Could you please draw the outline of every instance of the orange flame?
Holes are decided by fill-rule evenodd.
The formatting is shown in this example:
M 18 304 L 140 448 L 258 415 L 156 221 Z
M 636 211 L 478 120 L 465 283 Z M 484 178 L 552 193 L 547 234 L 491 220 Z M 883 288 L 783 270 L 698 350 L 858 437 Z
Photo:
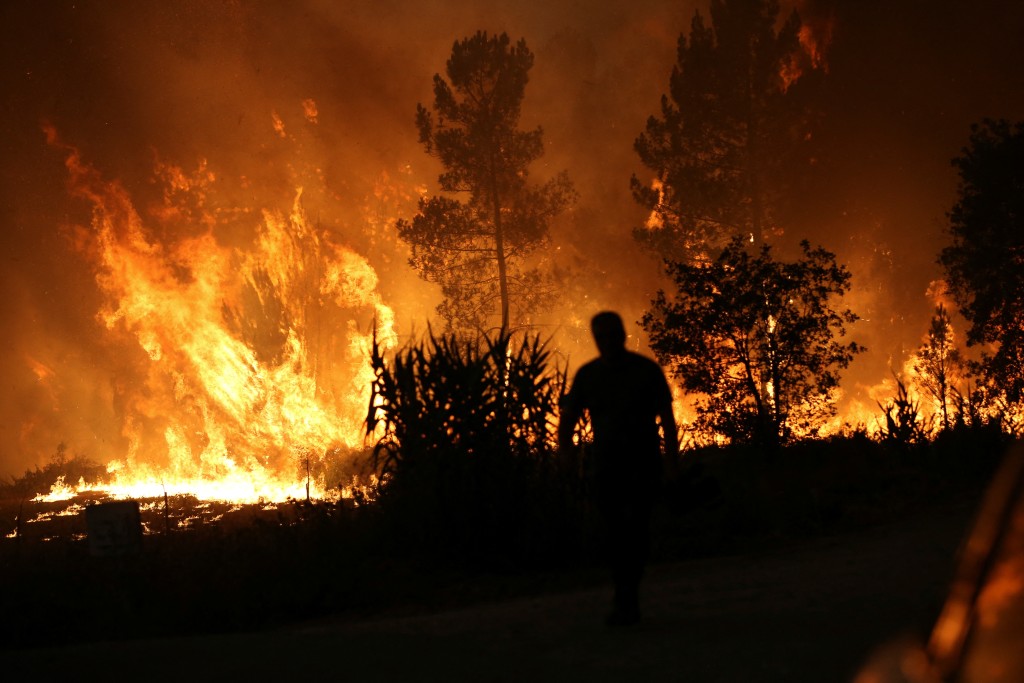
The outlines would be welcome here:
M 829 67 L 826 57 L 827 50 L 831 43 L 836 19 L 832 16 L 803 23 L 798 33 L 798 38 L 800 50 L 790 55 L 781 65 L 779 75 L 784 93 L 809 70 L 820 70 L 828 74 Z
M 307 476 L 311 495 L 322 496 L 337 482 L 329 480 L 330 461 L 359 448 L 371 373 L 368 360 L 371 320 L 385 349 L 395 344 L 394 314 L 377 293 L 377 275 L 364 257 L 334 242 L 311 225 L 302 207 L 300 187 L 288 213 L 265 209 L 249 249 L 227 247 L 216 238 L 217 215 L 202 211 L 199 235 L 159 240 L 135 208 L 127 191 L 117 182 L 104 182 L 96 171 L 83 163 L 77 150 L 69 148 L 66 162 L 71 192 L 94 207 L 89 248 L 98 263 L 96 281 L 107 302 L 98 316 L 111 343 L 124 344 L 125 364 L 114 381 L 128 447 L 108 464 L 113 483 L 102 488 L 113 495 L 142 497 L 189 492 L 204 498 L 241 502 L 306 496 Z M 174 210 L 169 195 L 208 192 L 217 178 L 202 164 L 194 177 L 172 167 L 157 168 L 165 184 L 165 205 L 153 213 L 161 220 L 182 220 L 190 213 Z M 55 131 L 46 131 L 52 144 L 57 144 Z M 197 228 L 180 225 L 178 233 Z
M 812 68 L 821 69 L 827 74 L 829 69 L 825 54 L 828 47 L 831 43 L 834 26 L 834 19 L 830 18 L 812 25 L 805 23 L 801 28 L 798 35 L 801 47 L 810 60 Z
M 302 103 L 305 117 L 309 122 L 314 124 L 318 123 L 318 107 L 316 101 L 311 98 L 306 98 Z

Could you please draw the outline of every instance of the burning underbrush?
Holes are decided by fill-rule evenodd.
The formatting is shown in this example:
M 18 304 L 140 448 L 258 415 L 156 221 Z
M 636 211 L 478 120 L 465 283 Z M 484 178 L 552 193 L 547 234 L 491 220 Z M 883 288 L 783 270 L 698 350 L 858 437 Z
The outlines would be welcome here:
M 154 495 L 146 495 L 146 488 L 136 485 L 133 491 L 122 490 L 107 468 L 82 457 L 65 460 L 58 455 L 47 467 L 30 470 L 0 487 L 0 532 L 8 539 L 27 539 L 33 541 L 83 540 L 87 538 L 85 512 L 90 506 L 122 500 L 133 500 L 138 503 L 141 533 L 145 536 L 199 528 L 212 525 L 229 528 L 249 525 L 258 520 L 278 524 L 290 524 L 296 521 L 294 510 L 297 502 L 312 503 L 309 494 L 299 498 L 243 500 L 215 496 L 216 489 L 208 486 L 205 497 L 193 491 L 203 491 L 201 482 L 175 482 L 174 488 L 155 482 L 156 487 L 163 487 Z M 330 491 L 318 494 L 320 502 L 354 506 L 372 499 L 375 494 L 376 476 L 369 472 L 357 473 L 350 466 L 345 473 L 346 480 Z
M 132 551 L 108 556 L 92 552 L 88 515 L 114 497 L 101 489 L 111 473 L 85 459 L 56 456 L 53 462 L 1 487 L 0 500 L 0 612 L 8 616 L 0 631 L 0 648 L 84 640 L 259 628 L 279 622 L 341 613 L 358 614 L 394 607 L 424 609 L 520 592 L 571 586 L 602 576 L 599 527 L 589 490 L 589 459 L 585 432 L 578 457 L 570 463 L 555 457 L 551 435 L 564 378 L 544 344 L 532 338 L 479 345 L 444 337 L 427 339 L 387 358 L 379 345 L 373 347 L 374 399 L 367 403 L 377 451 L 347 460 L 363 464 L 342 481 L 368 482 L 331 498 L 297 496 L 283 501 L 220 501 L 175 494 L 135 497 L 142 534 Z M 686 451 L 679 474 L 666 478 L 654 524 L 655 561 L 758 551 L 820 535 L 842 533 L 889 521 L 923 506 L 974 499 L 1010 439 L 996 424 L 960 425 L 930 440 L 902 443 L 858 433 L 795 443 L 769 453 L 751 446 L 713 446 Z M 492 577 L 483 595 L 467 587 L 474 577 Z M 76 475 L 82 485 L 65 484 Z

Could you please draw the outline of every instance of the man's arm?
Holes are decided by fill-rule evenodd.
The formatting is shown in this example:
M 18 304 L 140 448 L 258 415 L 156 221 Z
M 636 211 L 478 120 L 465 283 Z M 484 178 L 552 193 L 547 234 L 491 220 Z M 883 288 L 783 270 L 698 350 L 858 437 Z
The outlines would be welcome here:
M 663 433 L 666 454 L 672 462 L 676 459 L 679 451 L 678 430 L 671 402 L 663 405 L 658 414 L 659 420 Z
M 661 407 L 658 414 L 660 424 L 663 434 L 667 473 L 670 480 L 674 480 L 678 474 L 679 464 L 679 450 L 678 429 L 675 421 L 671 401 Z
M 563 452 L 568 452 L 571 448 L 573 444 L 573 435 L 577 424 L 582 415 L 576 401 L 572 400 L 571 393 L 561 402 L 558 428 L 557 432 L 559 450 Z

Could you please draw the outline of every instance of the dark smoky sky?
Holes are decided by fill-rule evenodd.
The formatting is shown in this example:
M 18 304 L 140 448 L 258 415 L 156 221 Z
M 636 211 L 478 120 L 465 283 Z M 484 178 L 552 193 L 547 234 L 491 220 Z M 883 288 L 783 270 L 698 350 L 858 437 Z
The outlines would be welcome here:
M 565 303 L 583 320 L 598 307 L 618 307 L 628 320 L 637 320 L 659 283 L 659 263 L 635 248 L 628 233 L 645 218 L 629 197 L 629 175 L 644 174 L 631 145 L 667 88 L 677 39 L 703 1 L 641 0 L 629 3 L 545 0 L 230 1 L 42 2 L 0 4 L 0 224 L 3 292 L 0 315 L 8 350 L 2 359 L 0 476 L 43 461 L 61 440 L 99 459 L 113 427 L 100 390 L 118 353 L 105 348 L 95 314 L 101 304 L 90 267 L 69 248 L 68 226 L 88 224 L 90 208 L 67 194 L 62 150 L 47 145 L 41 126 L 47 121 L 107 178 L 120 180 L 139 200 L 152 194 L 155 157 L 192 169 L 204 158 L 224 177 L 247 178 L 228 202 L 288 201 L 297 177 L 314 169 L 323 186 L 307 200 L 330 227 L 358 247 L 367 200 L 381 175 L 433 191 L 437 168 L 419 146 L 413 120 L 416 102 L 430 102 L 432 74 L 442 71 L 453 42 L 480 29 L 525 38 L 537 57 L 524 105 L 524 125 L 543 124 L 548 153 L 534 171 L 536 175 L 568 170 L 581 197 L 574 213 L 553 230 L 560 261 L 578 269 Z M 956 178 L 949 162 L 966 142 L 970 124 L 986 117 L 1024 119 L 1024 75 L 1019 50 L 1024 41 L 1024 4 L 1004 1 L 806 0 L 782 3 L 812 22 L 832 21 L 818 188 L 802 202 L 802 232 L 837 253 L 855 275 L 850 304 L 865 318 L 853 335 L 872 349 L 847 372 L 849 393 L 881 381 L 919 340 L 933 305 L 925 291 L 941 274 L 934 260 L 944 241 L 945 214 L 955 199 Z M 415 325 L 432 293 L 398 260 L 369 255 L 402 325 Z M 59 375 L 59 389 L 42 385 L 28 358 L 44 363 Z M 305 122 L 302 101 L 317 101 L 317 125 Z M 272 114 L 276 113 L 291 136 L 286 142 L 274 135 Z

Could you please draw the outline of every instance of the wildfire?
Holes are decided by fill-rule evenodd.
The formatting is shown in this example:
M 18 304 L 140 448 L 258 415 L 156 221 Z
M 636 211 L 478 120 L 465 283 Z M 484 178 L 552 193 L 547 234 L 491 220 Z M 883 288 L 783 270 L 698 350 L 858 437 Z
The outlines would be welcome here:
M 66 148 L 70 192 L 91 204 L 94 213 L 82 253 L 95 261 L 97 285 L 106 302 L 98 315 L 106 341 L 123 353 L 123 365 L 113 370 L 114 399 L 127 449 L 108 460 L 109 484 L 55 487 L 45 498 L 53 501 L 77 491 L 102 490 L 115 497 L 150 497 L 188 493 L 203 499 L 248 502 L 324 495 L 339 483 L 331 466 L 362 445 L 362 425 L 371 380 L 367 354 L 374 329 L 384 349 L 395 345 L 394 314 L 377 293 L 377 275 L 366 259 L 312 226 L 302 206 L 302 188 L 297 189 L 290 210 L 232 211 L 230 221 L 246 216 L 254 223 L 255 237 L 247 247 L 227 246 L 217 233 L 227 218 L 207 208 L 202 193 L 211 192 L 218 178 L 203 163 L 194 177 L 166 165 L 158 171 L 165 184 L 165 205 L 149 212 L 155 221 L 192 221 L 183 225 L 152 225 L 136 210 L 131 197 L 120 183 L 104 181 L 72 148 Z M 44 364 L 32 365 L 41 380 L 47 375 Z M 56 132 L 47 130 L 51 144 L 58 145 Z
M 47 381 L 54 376 L 54 371 L 46 365 L 30 357 L 26 357 L 26 361 L 29 366 L 40 382 Z
M 827 74 L 828 70 L 828 64 L 825 57 L 825 52 L 831 42 L 835 22 L 831 18 L 813 25 L 805 23 L 801 28 L 798 35 L 800 44 L 806 55 L 810 58 L 812 69 L 823 69 Z
M 809 21 L 805 20 L 798 33 L 800 50 L 791 55 L 781 66 L 779 75 L 782 82 L 782 90 L 786 91 L 808 70 L 821 70 L 827 74 L 829 70 L 826 53 L 831 43 L 835 25 L 835 18 L 830 16 L 825 18 Z
M 656 208 L 652 210 L 645 222 L 645 227 L 649 230 L 656 230 L 664 227 L 664 222 L 662 217 L 657 208 L 663 205 L 665 192 L 663 182 L 658 178 L 653 178 L 651 182 L 652 189 L 657 192 L 658 198 L 658 202 Z

